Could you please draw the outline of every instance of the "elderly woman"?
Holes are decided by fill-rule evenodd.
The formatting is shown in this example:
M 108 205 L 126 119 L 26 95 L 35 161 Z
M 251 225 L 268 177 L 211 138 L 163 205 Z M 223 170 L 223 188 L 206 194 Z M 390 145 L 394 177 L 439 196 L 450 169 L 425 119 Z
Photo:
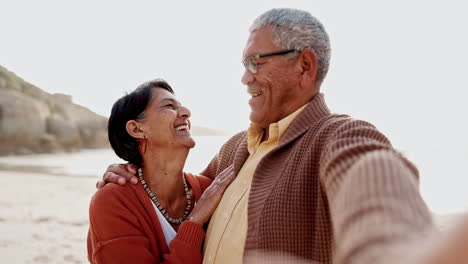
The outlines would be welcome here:
M 91 202 L 89 214 L 90 218 L 90 227 L 88 235 L 88 258 L 91 263 L 183 263 L 201 263 L 202 259 L 201 247 L 205 234 L 203 226 L 211 216 L 227 186 L 233 178 L 232 167 L 226 170 L 211 183 L 211 179 L 183 172 L 184 164 L 190 149 L 196 145 L 190 133 L 190 111 L 175 98 L 173 90 L 168 83 L 162 80 L 155 80 L 143 84 L 134 91 L 118 100 L 113 106 L 108 125 L 109 139 L 112 147 L 117 155 L 128 162 L 139 166 L 138 173 L 140 183 L 136 185 L 130 184 L 126 185 L 108 184 L 97 191 Z

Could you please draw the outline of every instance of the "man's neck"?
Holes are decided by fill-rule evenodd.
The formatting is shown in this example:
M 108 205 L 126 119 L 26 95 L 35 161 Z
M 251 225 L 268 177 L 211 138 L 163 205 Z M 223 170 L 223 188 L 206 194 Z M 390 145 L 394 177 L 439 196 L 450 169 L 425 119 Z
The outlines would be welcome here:
M 269 138 L 269 125 L 267 128 L 263 128 L 263 133 L 262 137 L 261 142 L 264 142 L 268 140 Z
M 306 102 L 292 111 L 282 117 L 281 119 L 271 123 L 265 126 L 260 126 L 263 130 L 261 141 L 262 142 L 264 142 L 268 140 L 270 135 L 269 134 L 271 125 L 275 123 L 281 123 L 283 119 L 284 120 L 291 116 L 294 115 L 294 116 L 294 118 L 298 115 L 293 113 L 297 112 L 300 109 L 306 107 L 304 106 L 311 102 L 309 101 Z M 290 121 L 286 121 L 286 122 L 288 125 L 289 126 L 292 121 L 293 120 L 288 120 Z

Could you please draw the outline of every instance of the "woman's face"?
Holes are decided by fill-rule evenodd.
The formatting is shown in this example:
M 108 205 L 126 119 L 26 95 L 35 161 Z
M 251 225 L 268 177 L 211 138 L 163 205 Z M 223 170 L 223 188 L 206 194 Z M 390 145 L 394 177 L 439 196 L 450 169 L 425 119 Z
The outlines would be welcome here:
M 196 145 L 190 133 L 191 125 L 189 119 L 191 115 L 190 111 L 179 102 L 173 94 L 162 88 L 152 88 L 152 98 L 145 110 L 145 119 L 139 122 L 140 129 L 143 131 L 147 139 L 147 148 L 153 147 L 179 147 L 192 148 Z

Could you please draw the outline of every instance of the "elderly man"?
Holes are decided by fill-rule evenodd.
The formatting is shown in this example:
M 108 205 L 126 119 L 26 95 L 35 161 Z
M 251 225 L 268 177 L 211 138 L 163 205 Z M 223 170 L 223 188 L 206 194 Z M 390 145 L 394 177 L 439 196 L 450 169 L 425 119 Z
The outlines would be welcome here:
M 435 230 L 428 208 L 422 199 L 418 189 L 418 173 L 415 167 L 392 147 L 388 139 L 371 124 L 345 115 L 332 114 L 326 105 L 320 87 L 327 73 L 330 59 L 330 45 L 328 36 L 321 23 L 306 11 L 290 9 L 271 9 L 254 20 L 244 52 L 245 73 L 241 78 L 251 96 L 249 103 L 251 110 L 250 119 L 252 123 L 249 129 L 233 136 L 221 149 L 202 174 L 212 178 L 232 164 L 237 177 L 227 189 L 209 224 L 205 246 L 204 263 L 241 263 L 246 261 L 282 263 L 286 262 L 351 263 L 397 263 L 419 259 L 419 252 L 413 247 Z M 104 176 L 104 181 L 124 183 L 132 178 L 133 166 L 111 165 Z

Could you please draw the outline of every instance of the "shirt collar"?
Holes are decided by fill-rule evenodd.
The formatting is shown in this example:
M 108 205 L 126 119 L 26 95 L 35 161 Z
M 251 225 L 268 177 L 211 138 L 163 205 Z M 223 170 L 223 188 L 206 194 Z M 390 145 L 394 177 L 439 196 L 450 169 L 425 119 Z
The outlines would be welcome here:
M 289 126 L 293 121 L 306 107 L 310 103 L 307 103 L 289 115 L 280 120 L 276 123 L 269 124 L 269 138 L 267 142 L 271 142 L 275 141 L 277 144 Z M 263 136 L 264 130 L 258 125 L 252 122 L 248 130 L 248 139 L 247 137 L 248 145 L 248 150 L 250 154 L 253 154 L 261 143 Z

